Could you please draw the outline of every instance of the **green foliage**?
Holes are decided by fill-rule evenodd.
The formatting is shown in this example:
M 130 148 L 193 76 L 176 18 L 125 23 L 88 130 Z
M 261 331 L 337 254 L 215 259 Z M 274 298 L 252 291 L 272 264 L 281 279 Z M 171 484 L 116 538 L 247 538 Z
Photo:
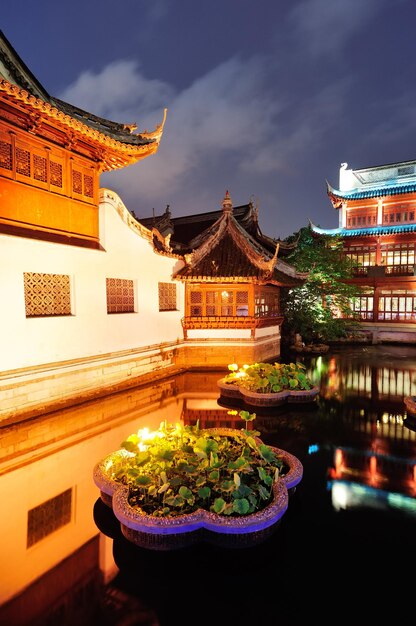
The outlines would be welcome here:
M 239 386 L 253 392 L 260 393 L 277 393 L 288 389 L 293 390 L 310 390 L 314 385 L 305 372 L 305 366 L 301 363 L 293 363 L 285 364 L 260 362 L 245 367 L 244 372 L 245 375 L 239 379 Z M 244 415 L 244 410 L 239 414 L 243 419 L 247 419 Z
M 116 456 L 106 470 L 109 478 L 129 486 L 129 505 L 155 517 L 174 516 L 190 513 L 200 508 L 222 515 L 235 516 L 248 514 L 263 509 L 272 499 L 272 487 L 274 482 L 288 470 L 283 461 L 272 449 L 256 438 L 257 431 L 236 430 L 232 435 L 216 434 L 196 426 L 169 425 L 164 421 L 155 433 L 142 438 L 139 434 L 128 437 L 122 445 L 129 453 Z M 257 416 L 241 410 L 240 415 L 245 421 L 252 421 Z
M 310 227 L 305 227 L 289 238 L 297 241 L 297 246 L 287 259 L 298 271 L 308 273 L 305 283 L 301 286 L 289 289 L 282 289 L 282 306 L 285 316 L 283 331 L 285 337 L 298 332 L 306 343 L 335 340 L 345 336 L 355 328 L 353 311 L 351 307 L 352 300 L 360 295 L 362 289 L 348 281 L 352 278 L 352 261 L 342 253 L 342 239 L 338 236 L 325 236 L 314 233 Z

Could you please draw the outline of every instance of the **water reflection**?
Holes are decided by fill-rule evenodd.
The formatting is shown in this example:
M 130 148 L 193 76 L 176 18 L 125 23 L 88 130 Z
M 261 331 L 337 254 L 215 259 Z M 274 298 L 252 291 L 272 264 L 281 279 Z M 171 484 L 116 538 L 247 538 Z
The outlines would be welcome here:
M 156 428 L 162 420 L 200 423 L 201 427 L 242 426 L 240 419 L 229 414 L 229 405 L 219 398 L 216 382 L 223 372 L 193 372 L 116 395 L 1 430 L 0 483 L 4 514 L 0 517 L 2 566 L 0 576 L 0 624 L 4 626 L 61 624 L 109 624 L 176 625 L 277 623 L 282 619 L 297 626 L 313 618 L 318 610 L 320 623 L 332 622 L 330 605 L 337 602 L 344 616 L 357 617 L 356 599 L 361 597 L 360 619 L 407 614 L 406 581 L 400 580 L 400 598 L 384 599 L 380 610 L 368 594 L 377 592 L 376 577 L 381 571 L 396 572 L 405 556 L 415 551 L 416 431 L 405 412 L 403 396 L 416 394 L 416 347 L 366 346 L 303 359 L 321 395 L 313 406 L 294 406 L 258 412 L 255 426 L 266 442 L 294 453 L 304 464 L 304 476 L 275 535 L 256 549 L 231 551 L 203 545 L 165 555 L 140 549 L 123 539 L 114 516 L 100 501 L 91 475 L 94 464 L 120 445 L 125 436 L 143 427 Z M 265 591 L 270 579 L 277 586 L 273 595 Z M 351 594 L 351 567 L 355 567 L 353 598 Z

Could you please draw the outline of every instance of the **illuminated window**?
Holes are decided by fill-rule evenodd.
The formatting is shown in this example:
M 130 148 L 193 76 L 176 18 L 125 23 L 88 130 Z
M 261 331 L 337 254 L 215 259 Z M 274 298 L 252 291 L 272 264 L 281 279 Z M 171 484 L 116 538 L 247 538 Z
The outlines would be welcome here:
M 227 287 L 219 289 L 192 289 L 190 293 L 190 302 L 189 311 L 191 316 L 226 317 L 248 316 L 248 291 L 236 288 Z
M 372 320 L 374 315 L 373 310 L 374 302 L 374 298 L 372 293 L 368 293 L 370 294 L 363 295 L 359 297 L 353 298 L 351 302 L 351 308 L 354 314 L 354 316 L 362 320 Z
M 124 313 L 128 313 L 135 312 L 135 297 L 133 280 L 114 278 L 107 278 L 106 281 L 107 309 L 107 314 Z
M 255 317 L 271 317 L 280 316 L 280 292 L 276 289 L 257 288 L 255 294 Z
M 24 272 L 24 285 L 25 307 L 26 317 L 51 316 L 60 316 L 71 315 L 70 276 L 64 275 Z
M 158 282 L 159 304 L 159 311 L 172 311 L 177 310 L 177 294 L 176 289 L 177 285 L 174 283 L 164 283 Z
M 73 166 L 72 175 L 72 192 L 75 196 L 84 196 L 84 199 L 88 199 L 93 200 L 94 194 L 94 177 L 91 168 L 85 167 L 80 163 L 75 162 Z
M 407 321 L 416 321 L 416 291 L 404 290 L 382 290 L 379 300 L 378 313 L 378 320 L 383 321 L 396 321 L 400 322 Z
M 51 534 L 71 521 L 72 507 L 72 489 L 68 489 L 57 496 L 28 511 L 27 544 L 28 548 Z

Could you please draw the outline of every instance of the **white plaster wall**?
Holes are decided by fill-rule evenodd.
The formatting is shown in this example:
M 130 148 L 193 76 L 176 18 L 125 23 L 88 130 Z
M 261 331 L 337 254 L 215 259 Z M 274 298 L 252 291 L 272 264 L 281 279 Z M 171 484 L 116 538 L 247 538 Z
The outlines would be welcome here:
M 172 282 L 172 272 L 179 260 L 156 254 L 148 240 L 130 228 L 122 216 L 128 213 L 116 193 L 101 191 L 100 228 L 104 250 L 94 250 L 0 234 L 0 371 L 104 354 L 183 340 L 183 334 L 180 320 L 183 315 L 183 283 L 177 282 L 177 311 L 158 312 L 158 282 Z M 70 275 L 72 283 L 71 294 L 74 315 L 62 317 L 25 318 L 23 272 L 53 273 Z M 106 277 L 132 279 L 137 286 L 137 313 L 107 315 L 106 306 Z
M 250 329 L 246 329 L 242 328 L 240 329 L 191 329 L 187 331 L 188 339 L 198 339 L 202 340 L 211 339 L 232 339 L 236 340 L 245 339 L 250 339 L 251 335 Z
M 234 329 L 191 329 L 187 331 L 188 338 L 191 339 L 205 340 L 209 339 L 226 340 L 251 340 L 251 329 L 243 328 L 238 328 Z M 255 339 L 273 336 L 280 339 L 280 329 L 277 325 L 276 327 L 269 327 L 257 328 L 255 332 Z

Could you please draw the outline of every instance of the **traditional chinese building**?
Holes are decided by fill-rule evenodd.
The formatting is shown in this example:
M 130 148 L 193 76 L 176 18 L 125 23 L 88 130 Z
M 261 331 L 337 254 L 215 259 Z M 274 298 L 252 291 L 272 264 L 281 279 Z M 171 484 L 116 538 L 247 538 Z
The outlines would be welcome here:
M 304 279 L 291 266 L 278 257 L 281 243 L 264 235 L 258 225 L 258 210 L 250 203 L 233 209 L 232 201 L 227 190 L 219 211 L 172 219 L 168 207 L 164 215 L 140 220 L 141 224 L 153 229 L 155 248 L 182 254 L 186 264 L 174 272 L 173 278 L 185 284 L 185 314 L 182 320 L 185 344 L 181 359 L 185 365 L 202 365 L 227 364 L 231 362 L 252 362 L 280 356 L 280 332 L 283 316 L 280 306 L 280 288 L 301 285 Z
M 249 204 L 234 214 L 228 193 L 220 211 L 171 220 L 169 212 L 147 227 L 130 213 L 116 193 L 99 187 L 100 173 L 128 166 L 157 153 L 166 119 L 152 132 L 138 132 L 135 124 L 124 124 L 100 118 L 48 94 L 0 31 L 0 284 L 2 341 L 0 355 L 0 421 L 41 414 L 47 411 L 138 384 L 138 379 L 164 377 L 191 366 L 224 367 L 233 360 L 264 359 L 280 355 L 280 326 L 283 318 L 279 303 L 279 286 L 300 283 L 294 269 L 278 257 L 279 243 L 260 233 L 255 209 Z
M 327 183 L 327 192 L 333 207 L 339 211 L 339 227 L 334 229 L 324 229 L 311 224 L 315 232 L 330 236 L 342 236 L 344 253 L 352 259 L 354 266 L 354 282 L 363 288 L 363 295 L 354 302 L 354 309 L 364 327 L 370 328 L 378 341 L 400 340 L 405 341 L 416 341 L 416 283 L 415 260 L 416 234 L 416 160 L 356 170 L 348 169 L 346 163 L 340 167 L 339 190 Z
M 110 391 L 143 375 L 174 367 L 173 347 L 182 339 L 181 319 L 183 295 L 179 284 L 171 294 L 172 272 L 179 259 L 178 255 L 160 255 L 155 253 L 150 232 L 133 219 L 117 194 L 99 187 L 100 173 L 132 164 L 157 152 L 163 131 L 164 120 L 154 132 L 134 132 L 136 127 L 103 119 L 51 96 L 25 65 L 4 35 L 0 32 L 0 297 L 2 304 L 0 315 L 1 340 L 0 363 L 0 420 L 38 412 L 85 397 Z

